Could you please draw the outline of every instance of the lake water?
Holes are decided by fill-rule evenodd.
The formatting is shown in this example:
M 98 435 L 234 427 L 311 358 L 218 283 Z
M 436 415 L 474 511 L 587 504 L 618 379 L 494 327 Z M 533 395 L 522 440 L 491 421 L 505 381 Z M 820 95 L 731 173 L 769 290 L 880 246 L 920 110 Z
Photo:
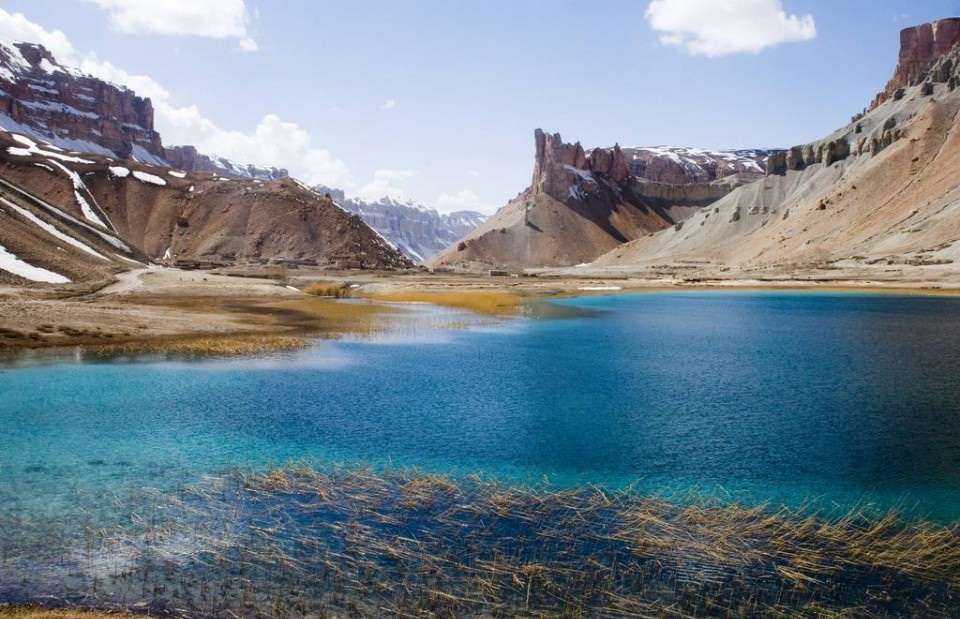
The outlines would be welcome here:
M 460 319 L 454 311 L 419 309 L 427 326 L 398 330 L 383 337 L 321 342 L 307 351 L 258 359 L 219 361 L 55 362 L 0 368 L 0 519 L 54 513 L 66 520 L 84 497 L 112 496 L 140 487 L 168 489 L 235 466 L 263 469 L 292 460 L 417 468 L 456 476 L 477 473 L 513 482 L 566 486 L 592 484 L 674 496 L 704 495 L 749 503 L 781 503 L 843 510 L 865 504 L 945 520 L 960 519 L 960 299 L 824 293 L 680 292 L 581 298 L 552 302 L 585 311 L 560 319 L 517 318 L 459 329 L 432 327 L 437 317 Z

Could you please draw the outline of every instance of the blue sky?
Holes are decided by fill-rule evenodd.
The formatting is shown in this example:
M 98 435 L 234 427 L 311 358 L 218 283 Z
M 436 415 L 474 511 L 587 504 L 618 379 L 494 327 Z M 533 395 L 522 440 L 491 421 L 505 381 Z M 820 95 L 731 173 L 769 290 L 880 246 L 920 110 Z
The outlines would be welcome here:
M 691 29 L 732 27 L 735 34 L 709 56 L 677 41 L 676 32 L 655 31 L 646 1 L 569 2 L 559 1 L 363 1 L 349 2 L 222 0 L 209 16 L 174 15 L 178 2 L 170 0 L 168 15 L 153 16 L 146 0 L 10 0 L 0 3 L 6 19 L 17 13 L 49 36 L 59 29 L 69 43 L 61 55 L 153 94 L 165 111 L 157 120 L 167 143 L 193 142 L 245 162 L 266 163 L 268 158 L 311 180 L 332 183 L 368 197 L 385 192 L 446 210 L 468 207 L 491 211 L 527 186 L 532 168 L 533 131 L 537 126 L 589 145 L 682 145 L 714 148 L 787 146 L 819 138 L 848 121 L 881 88 L 894 69 L 900 28 L 960 12 L 960 1 L 950 0 L 731 0 L 744 10 L 723 20 L 712 11 L 729 0 L 657 0 L 698 6 L 696 15 L 673 15 L 673 23 L 696 22 Z M 760 51 L 730 49 L 764 28 L 758 14 L 775 5 L 797 19 L 756 43 Z

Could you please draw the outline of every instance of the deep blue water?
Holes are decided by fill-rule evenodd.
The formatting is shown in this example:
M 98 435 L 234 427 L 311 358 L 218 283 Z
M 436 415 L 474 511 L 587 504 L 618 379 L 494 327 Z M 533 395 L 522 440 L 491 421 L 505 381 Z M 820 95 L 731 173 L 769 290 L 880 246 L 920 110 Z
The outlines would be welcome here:
M 673 494 L 700 493 L 731 500 L 799 504 L 845 509 L 864 502 L 944 519 L 960 519 L 960 299 L 845 294 L 724 292 L 720 293 L 658 293 L 573 299 L 555 302 L 598 312 L 565 320 L 510 319 L 499 325 L 457 330 L 423 328 L 370 340 L 326 341 L 303 353 L 240 361 L 57 362 L 0 369 L 0 497 L 7 513 L 68 512 L 75 497 L 147 486 L 165 489 L 235 465 L 258 468 L 299 459 L 419 468 L 455 475 L 478 473 L 523 483 L 635 485 L 640 491 Z

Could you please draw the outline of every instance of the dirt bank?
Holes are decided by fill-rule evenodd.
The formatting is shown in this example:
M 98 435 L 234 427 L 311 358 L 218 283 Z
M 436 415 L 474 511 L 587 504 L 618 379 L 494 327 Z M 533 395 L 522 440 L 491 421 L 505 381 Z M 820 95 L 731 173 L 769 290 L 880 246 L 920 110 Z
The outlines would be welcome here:
M 504 277 L 457 273 L 438 274 L 353 271 L 332 272 L 306 268 L 291 272 L 262 268 L 215 271 L 188 271 L 154 266 L 121 274 L 115 281 L 100 286 L 65 290 L 47 287 L 0 287 L 0 352 L 80 346 L 107 352 L 178 352 L 188 354 L 246 354 L 304 346 L 317 337 L 373 331 L 386 313 L 394 312 L 401 303 L 431 303 L 492 315 L 513 315 L 529 302 L 549 297 L 665 290 L 706 290 L 793 289 L 949 295 L 960 295 L 960 283 L 949 277 L 930 278 L 881 277 L 882 273 L 842 272 L 806 273 L 801 276 L 784 273 L 719 273 L 685 270 L 631 273 L 608 270 L 588 273 L 586 269 L 549 270 Z M 330 291 L 331 298 L 305 294 L 302 290 Z M 354 298 L 347 303 L 331 297 L 335 295 Z

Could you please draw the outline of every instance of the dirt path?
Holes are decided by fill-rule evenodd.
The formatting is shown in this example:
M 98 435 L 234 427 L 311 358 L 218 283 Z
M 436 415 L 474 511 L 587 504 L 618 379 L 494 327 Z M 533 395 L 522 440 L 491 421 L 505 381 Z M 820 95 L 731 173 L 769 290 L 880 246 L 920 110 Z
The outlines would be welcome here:
M 155 265 L 150 265 L 145 268 L 136 269 L 117 275 L 117 281 L 98 291 L 97 296 L 121 295 L 128 294 L 144 287 L 143 276 L 147 273 L 162 268 Z

